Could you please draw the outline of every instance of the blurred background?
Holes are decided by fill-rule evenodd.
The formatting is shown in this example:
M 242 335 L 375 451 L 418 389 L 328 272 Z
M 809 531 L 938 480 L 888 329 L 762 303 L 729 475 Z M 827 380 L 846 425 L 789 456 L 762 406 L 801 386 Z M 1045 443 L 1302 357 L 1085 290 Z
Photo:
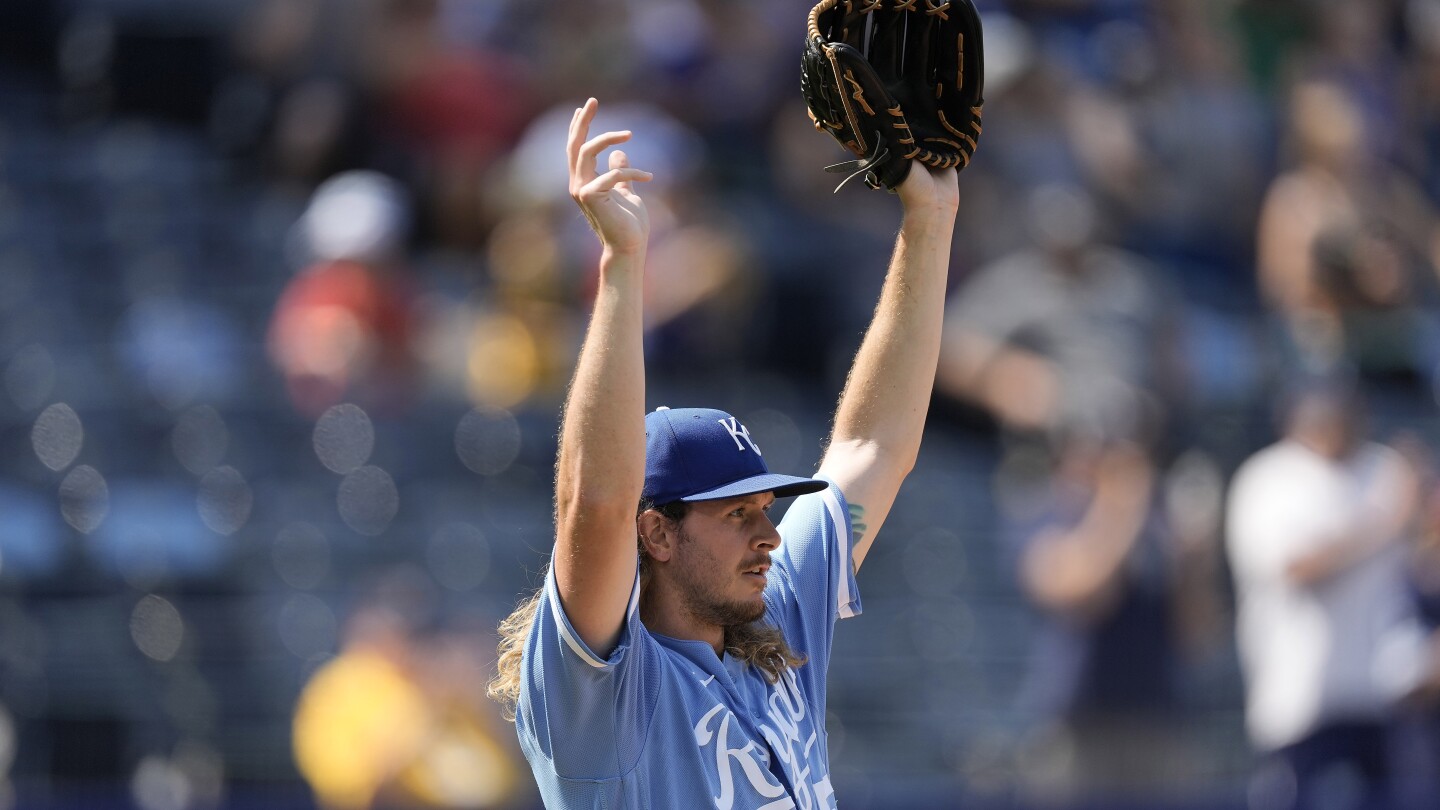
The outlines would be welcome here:
M 499 619 L 535 585 L 551 543 L 551 477 L 560 404 L 587 317 L 598 245 L 566 194 L 563 143 L 569 112 L 589 95 L 602 100 L 599 128 L 631 128 L 654 226 L 647 281 L 649 405 L 714 405 L 741 415 L 777 471 L 812 471 L 843 376 L 875 299 L 899 216 L 898 201 L 820 171 L 847 156 L 808 122 L 798 89 L 806 0 L 24 0 L 0 9 L 0 808 L 518 808 L 538 805 L 512 730 L 483 697 Z M 962 185 L 944 354 L 922 456 L 862 573 L 866 614 L 838 628 L 828 718 L 835 790 L 846 808 L 1327 808 L 1440 807 L 1440 490 L 1436 388 L 1440 354 L 1440 0 L 982 0 L 987 50 L 986 135 Z

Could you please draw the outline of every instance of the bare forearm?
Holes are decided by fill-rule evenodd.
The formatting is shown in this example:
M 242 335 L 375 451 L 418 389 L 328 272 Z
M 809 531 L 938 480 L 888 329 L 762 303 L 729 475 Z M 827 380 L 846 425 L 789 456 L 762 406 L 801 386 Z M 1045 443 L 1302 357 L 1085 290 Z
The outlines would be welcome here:
M 1375 556 L 1391 549 L 1403 541 L 1418 506 L 1418 480 L 1411 469 L 1397 464 L 1379 484 L 1387 496 L 1371 506 L 1346 535 L 1336 537 L 1316 548 L 1292 558 L 1286 567 L 1285 573 L 1292 583 L 1306 587 L 1316 586 L 1358 566 Z
M 859 350 L 837 410 L 831 445 L 856 442 L 877 443 L 889 455 L 912 460 L 919 445 L 938 362 L 948 261 L 953 229 L 953 214 L 927 211 L 906 215 L 875 314 Z
M 1312 587 L 1328 581 L 1338 575 L 1353 568 L 1389 547 L 1393 537 L 1378 533 L 1363 533 L 1337 540 L 1315 550 L 1296 556 L 1286 566 L 1285 574 L 1292 583 L 1305 587 Z
M 644 406 L 645 388 L 642 342 L 643 331 L 641 277 L 644 255 L 607 255 L 601 262 L 600 283 L 591 320 L 575 372 L 564 415 L 557 472 L 557 507 L 562 526 L 570 511 L 583 505 L 601 508 L 620 508 L 631 515 L 640 493 L 644 474 Z
M 1110 604 L 1125 561 L 1133 545 L 1134 534 L 1127 531 L 1128 527 L 1112 525 L 1113 521 L 1099 521 L 1092 525 L 1083 525 L 1072 532 L 1037 540 L 1022 561 L 1023 583 L 1032 599 L 1045 610 L 1086 619 L 1101 616 Z
M 930 170 L 913 163 L 905 180 L 897 190 L 906 211 L 876 310 L 852 367 L 840 399 L 820 474 L 838 484 L 851 508 L 851 558 L 857 571 L 892 506 L 900 485 L 915 464 L 938 363 L 949 255 L 959 194 L 953 170 Z
M 875 314 L 861 346 L 840 399 L 828 447 L 819 472 L 839 484 L 852 510 L 852 561 L 857 571 L 887 516 L 901 484 L 915 464 L 937 367 L 954 210 L 907 212 Z
M 591 321 L 567 402 L 563 423 L 556 484 L 556 544 L 553 562 L 559 597 L 579 636 L 597 653 L 607 656 L 616 642 L 636 570 L 635 510 L 644 479 L 644 388 L 640 275 L 642 257 L 607 258 L 602 260 L 601 281 Z
M 1149 510 L 1152 481 L 1149 466 L 1143 462 L 1136 451 L 1117 449 L 1100 462 L 1094 498 L 1080 523 L 1068 531 L 1055 531 L 1031 544 L 1022 563 L 1024 583 L 1032 598 L 1046 609 L 1084 619 L 1092 619 L 1104 614 L 1121 584 L 1126 563 L 1143 531 Z
M 1029 430 L 1043 429 L 1052 421 L 1059 392 L 1059 383 L 1053 364 L 1035 352 L 1001 344 L 987 336 L 961 326 L 946 327 L 936 383 L 943 392 L 980 405 L 1007 425 Z

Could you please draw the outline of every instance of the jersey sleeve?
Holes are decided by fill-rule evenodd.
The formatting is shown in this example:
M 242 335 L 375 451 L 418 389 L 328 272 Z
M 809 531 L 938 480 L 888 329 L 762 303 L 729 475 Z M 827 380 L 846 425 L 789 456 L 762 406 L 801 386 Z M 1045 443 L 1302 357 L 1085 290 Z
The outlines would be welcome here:
M 574 629 L 560 601 L 553 568 L 547 574 L 523 658 L 523 686 L 515 717 L 523 747 L 553 762 L 558 776 L 569 779 L 596 780 L 614 778 L 628 771 L 639 758 L 658 690 L 650 686 L 660 677 L 656 642 L 649 637 L 638 617 L 639 575 L 633 588 L 618 644 L 609 656 L 602 657 L 589 648 Z
M 798 497 L 788 510 L 778 529 L 782 538 L 781 546 L 772 554 L 771 582 L 766 592 L 770 618 L 782 631 L 793 650 L 806 656 L 809 662 L 803 671 L 817 675 L 822 684 L 829 662 L 834 623 L 838 619 L 858 615 L 862 609 L 854 572 L 851 529 L 847 503 L 839 487 L 832 482 L 826 490 Z

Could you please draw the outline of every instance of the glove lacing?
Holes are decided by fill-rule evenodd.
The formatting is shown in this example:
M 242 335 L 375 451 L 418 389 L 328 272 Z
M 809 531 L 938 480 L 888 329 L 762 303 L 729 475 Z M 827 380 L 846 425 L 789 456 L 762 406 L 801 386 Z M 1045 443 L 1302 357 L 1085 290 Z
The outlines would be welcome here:
M 832 193 L 837 193 L 854 178 L 863 174 L 871 173 L 871 176 L 866 179 L 867 184 L 873 188 L 879 188 L 878 180 L 871 171 L 873 166 L 884 160 L 888 155 L 888 149 L 883 149 L 878 131 L 875 138 L 875 144 L 870 155 L 864 158 L 845 161 L 825 167 L 824 171 L 832 173 L 852 172 L 836 187 Z

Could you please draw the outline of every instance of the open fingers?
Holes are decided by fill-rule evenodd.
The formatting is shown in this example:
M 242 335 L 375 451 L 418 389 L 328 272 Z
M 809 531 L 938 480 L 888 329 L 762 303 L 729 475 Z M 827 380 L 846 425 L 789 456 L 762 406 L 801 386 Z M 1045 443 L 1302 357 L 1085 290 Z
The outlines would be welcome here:
M 594 98 L 590 98 L 581 107 L 577 108 L 572 116 L 567 137 L 567 152 L 568 164 L 572 172 L 576 170 L 581 146 L 585 141 L 588 135 L 588 130 L 599 104 Z
M 628 190 L 630 182 L 645 182 L 651 180 L 653 176 L 650 172 L 630 167 L 612 169 L 600 175 L 581 189 L 580 196 L 602 193 L 623 185 L 623 189 Z
M 629 140 L 632 134 L 629 130 L 605 132 L 585 142 L 580 148 L 574 168 L 574 174 L 580 184 L 587 183 L 596 176 L 596 159 L 600 152 L 612 146 Z
M 630 163 L 627 155 L 623 150 L 616 149 L 610 153 L 608 164 L 610 170 L 630 168 Z M 629 181 L 622 180 L 615 185 L 620 190 L 630 191 Z

